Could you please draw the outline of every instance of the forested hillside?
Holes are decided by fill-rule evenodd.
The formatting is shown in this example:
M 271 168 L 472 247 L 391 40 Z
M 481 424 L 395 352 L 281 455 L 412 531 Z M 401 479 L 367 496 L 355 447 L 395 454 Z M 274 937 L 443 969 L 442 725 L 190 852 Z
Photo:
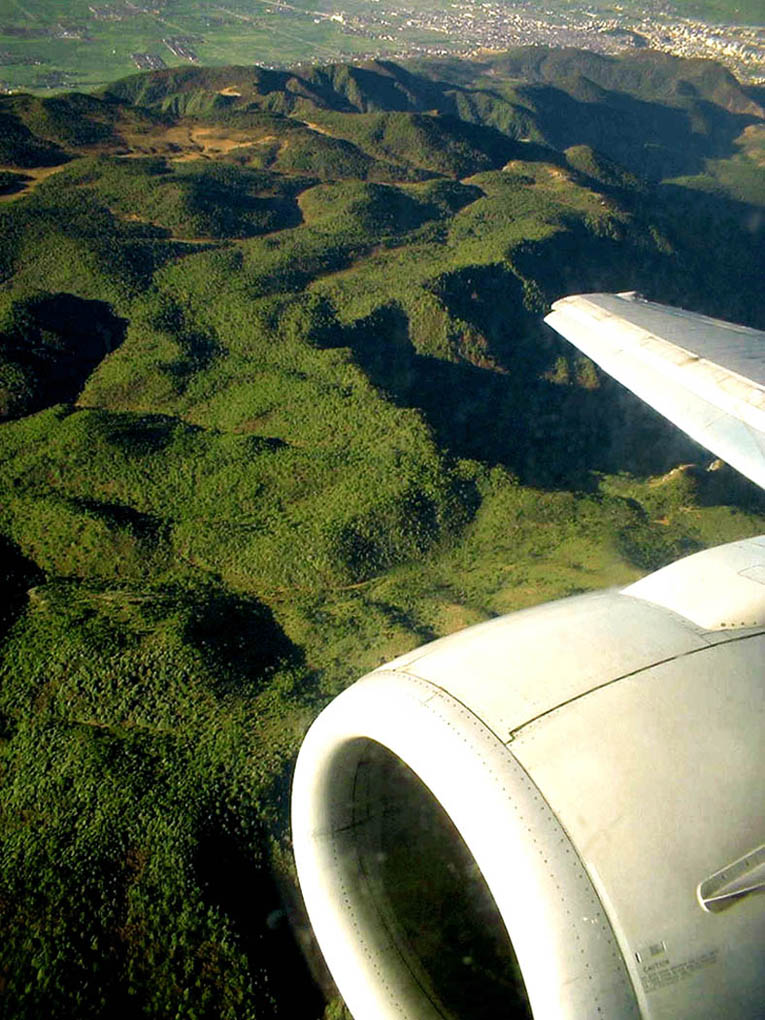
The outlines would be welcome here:
M 749 486 L 660 421 L 541 325 L 550 302 L 571 292 L 639 290 L 651 298 L 765 329 L 765 114 L 754 96 L 716 65 L 644 53 L 623 59 L 535 48 L 485 61 L 322 67 L 293 72 L 193 68 L 134 76 L 92 96 L 0 97 L 0 535 L 5 596 L 0 625 L 0 1015 L 10 1017 L 336 1018 L 295 890 L 288 831 L 289 778 L 301 735 L 325 702 L 364 671 L 424 641 L 498 613 L 633 578 L 695 549 L 765 531 L 765 504 Z

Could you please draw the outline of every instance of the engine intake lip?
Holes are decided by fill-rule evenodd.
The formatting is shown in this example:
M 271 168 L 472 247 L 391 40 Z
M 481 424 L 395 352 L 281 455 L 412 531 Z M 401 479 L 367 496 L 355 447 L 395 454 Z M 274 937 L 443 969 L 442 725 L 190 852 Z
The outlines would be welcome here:
M 424 992 L 375 906 L 358 859 L 359 826 L 366 822 L 356 776 L 370 740 L 395 754 L 433 794 L 457 829 L 485 879 L 506 928 L 520 967 L 534 1017 L 639 1017 L 637 999 L 608 917 L 576 850 L 533 781 L 498 737 L 470 710 L 433 683 L 400 672 L 380 670 L 353 685 L 328 706 L 309 730 L 297 761 L 293 790 L 293 841 L 299 879 L 312 924 L 330 971 L 356 1020 L 443 1020 L 444 1014 Z

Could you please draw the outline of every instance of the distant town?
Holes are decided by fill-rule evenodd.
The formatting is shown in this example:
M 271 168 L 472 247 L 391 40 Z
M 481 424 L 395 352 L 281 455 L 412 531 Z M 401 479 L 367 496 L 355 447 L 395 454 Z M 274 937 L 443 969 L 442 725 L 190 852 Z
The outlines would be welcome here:
M 216 64 L 256 62 L 272 69 L 308 62 L 356 61 L 381 57 L 400 60 L 414 56 L 472 56 L 522 45 L 576 47 L 611 54 L 634 48 L 650 48 L 682 56 L 718 60 L 745 82 L 765 84 L 765 25 L 713 24 L 681 16 L 666 0 L 652 0 L 639 6 L 629 0 L 616 4 L 578 8 L 553 0 L 544 3 L 465 0 L 437 4 L 431 0 L 408 0 L 404 6 L 394 6 L 390 0 L 344 0 L 343 6 L 331 7 L 332 1 L 245 0 L 205 6 L 205 14 L 185 9 L 184 0 L 155 0 L 149 5 L 124 2 L 89 5 L 87 18 L 0 24 L 0 92 L 11 92 L 25 87 L 46 90 L 64 87 L 92 87 L 137 70 L 155 70 L 186 63 Z M 70 51 L 71 61 L 61 58 Z
M 366 54 L 373 57 L 418 31 L 442 34 L 444 43 L 407 44 L 390 55 L 406 57 L 414 51 L 424 55 L 472 55 L 481 50 L 501 50 L 520 45 L 541 45 L 582 48 L 605 53 L 617 53 L 628 48 L 647 47 L 685 57 L 714 59 L 728 66 L 739 78 L 765 83 L 765 26 L 710 25 L 690 18 L 678 19 L 675 13 L 659 4 L 644 4 L 642 17 L 607 17 L 597 10 L 579 9 L 540 9 L 539 4 L 463 1 L 436 8 L 381 7 L 385 0 L 372 0 L 373 11 L 355 13 L 340 9 L 330 12 L 311 11 L 314 20 L 330 19 L 341 24 L 346 32 L 378 41 L 382 45 Z M 287 17 L 304 17 L 306 12 L 282 0 L 272 0 L 271 9 Z

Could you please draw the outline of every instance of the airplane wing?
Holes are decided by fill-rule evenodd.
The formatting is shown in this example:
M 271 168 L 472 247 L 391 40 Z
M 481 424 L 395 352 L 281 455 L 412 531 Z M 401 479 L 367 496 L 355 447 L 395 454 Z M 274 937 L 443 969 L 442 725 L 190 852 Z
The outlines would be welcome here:
M 587 593 L 488 620 L 411 651 L 379 667 L 341 693 L 313 722 L 296 761 L 292 800 L 292 839 L 306 909 L 329 969 L 355 1020 L 458 1020 L 516 1016 L 539 1020 L 717 1020 L 722 1016 L 761 1020 L 765 998 L 765 841 L 761 792 L 764 767 L 765 535 L 694 553 L 621 590 Z M 760 485 L 765 487 L 765 334 L 625 295 L 593 294 L 559 300 L 546 321 L 652 406 Z
M 569 296 L 555 302 L 545 321 L 612 376 L 698 442 L 765 489 L 765 332 L 644 300 L 633 292 L 618 294 L 593 294 Z

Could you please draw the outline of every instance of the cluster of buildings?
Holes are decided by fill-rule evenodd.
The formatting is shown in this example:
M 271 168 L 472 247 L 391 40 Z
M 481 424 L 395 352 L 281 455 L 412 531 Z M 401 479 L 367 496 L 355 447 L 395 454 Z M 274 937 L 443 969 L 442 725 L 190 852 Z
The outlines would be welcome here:
M 311 60 L 312 32 L 298 33 L 301 24 L 333 22 L 343 35 L 369 40 L 363 54 L 357 44 L 345 51 L 342 45 L 333 53 L 325 40 L 319 48 L 322 59 L 339 61 L 381 57 L 400 59 L 417 55 L 446 56 L 473 56 L 482 51 L 500 51 L 517 46 L 540 45 L 583 48 L 609 55 L 644 46 L 681 56 L 715 59 L 730 68 L 741 80 L 765 84 L 765 25 L 713 25 L 677 15 L 666 0 L 646 0 L 635 14 L 616 3 L 608 11 L 551 0 L 515 0 L 404 0 L 404 6 L 393 6 L 393 0 L 345 0 L 349 8 L 313 10 L 301 0 L 235 0 L 237 10 L 216 6 L 204 19 L 210 34 L 233 18 L 262 29 L 264 13 L 295 24 L 294 39 L 304 43 Z M 143 15 L 160 16 L 168 0 L 118 0 L 88 7 L 93 20 L 117 22 Z M 50 37 L 90 41 L 85 26 L 61 22 L 52 27 L 0 25 L 0 34 L 25 38 Z M 195 48 L 201 37 L 176 35 L 160 39 L 174 57 L 192 63 L 200 62 Z M 129 55 L 138 70 L 158 70 L 167 64 L 157 52 L 137 51 Z M 47 63 L 39 55 L 0 50 L 0 65 Z M 281 66 L 277 54 L 262 53 L 262 57 L 276 59 L 272 67 Z M 41 87 L 56 87 L 47 80 Z
M 88 8 L 95 20 L 119 21 L 142 14 L 158 15 L 161 11 L 157 6 L 137 5 L 126 0 L 126 2 L 99 6 L 91 5 Z
M 711 58 L 727 64 L 742 77 L 765 79 L 765 26 L 710 26 L 687 18 L 669 25 L 655 25 L 649 22 L 641 29 L 652 47 L 658 49 L 670 49 L 675 55 Z
M 373 0 L 369 7 L 347 11 L 311 12 L 315 21 L 330 19 L 342 25 L 345 34 L 369 37 L 402 57 L 416 52 L 428 54 L 469 54 L 479 50 L 501 50 L 517 46 L 536 44 L 579 47 L 604 53 L 617 53 L 629 48 L 649 47 L 682 56 L 716 59 L 727 65 L 742 79 L 765 82 L 765 26 L 710 25 L 687 18 L 680 19 L 657 3 L 648 4 L 640 16 L 607 16 L 601 11 L 559 6 L 548 10 L 528 2 L 508 4 L 492 0 L 456 0 L 444 6 L 382 8 L 383 0 Z M 441 36 L 444 42 L 428 41 L 427 35 Z
M 185 59 L 193 63 L 198 62 L 198 57 L 195 51 L 191 48 L 190 43 L 196 41 L 188 37 L 167 37 L 162 39 L 162 41 L 174 55 L 180 58 Z
M 146 52 L 135 52 L 130 55 L 136 67 L 140 70 L 157 70 L 165 68 L 167 65 L 160 55 Z
M 0 65 L 11 66 L 11 65 L 24 66 L 30 66 L 41 65 L 42 61 L 38 58 L 33 56 L 29 56 L 4 50 L 0 50 Z

